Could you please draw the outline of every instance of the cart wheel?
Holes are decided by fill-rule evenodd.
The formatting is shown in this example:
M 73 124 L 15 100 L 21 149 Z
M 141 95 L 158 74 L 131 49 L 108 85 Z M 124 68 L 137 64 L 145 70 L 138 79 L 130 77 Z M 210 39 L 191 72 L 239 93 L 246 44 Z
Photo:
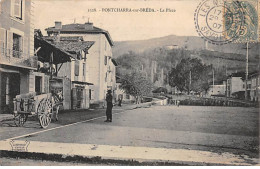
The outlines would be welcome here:
M 40 124 L 42 128 L 47 128 L 51 121 L 52 111 L 52 104 L 51 100 L 47 98 L 48 99 L 44 98 L 46 99 L 42 99 L 39 104 L 37 109 L 38 117 Z
M 28 114 L 14 114 L 14 122 L 17 127 L 20 127 L 24 125 L 27 120 L 28 116 Z

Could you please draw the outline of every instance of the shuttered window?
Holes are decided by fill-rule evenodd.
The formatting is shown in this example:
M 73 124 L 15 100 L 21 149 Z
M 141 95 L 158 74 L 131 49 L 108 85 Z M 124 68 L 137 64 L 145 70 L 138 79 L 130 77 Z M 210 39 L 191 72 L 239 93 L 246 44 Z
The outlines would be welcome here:
M 75 70 L 74 68 L 75 72 L 75 76 L 79 76 L 79 61 L 77 59 L 75 62 Z
M 107 56 L 104 56 L 104 64 L 107 65 Z
M 0 28 L 0 55 L 4 55 L 5 54 L 6 42 L 6 30 L 2 28 Z
M 8 30 L 7 31 L 7 38 L 6 36 L 7 40 L 7 44 L 6 47 L 7 47 L 6 51 L 6 55 L 10 57 L 11 56 L 13 56 L 13 32 L 12 32 Z
M 13 36 L 13 49 L 12 47 L 13 53 L 13 57 L 17 57 L 18 58 L 22 57 L 23 47 L 23 40 L 22 36 L 19 35 L 14 33 Z
M 22 0 L 14 0 L 14 4 L 12 5 L 14 5 L 14 9 L 13 13 L 14 17 L 19 18 L 17 19 L 22 19 L 22 5 L 23 7 L 22 2 L 23 4 Z
M 83 69 L 82 67 L 83 73 L 82 73 L 84 77 L 85 75 L 85 68 L 86 64 L 84 62 L 83 65 Z

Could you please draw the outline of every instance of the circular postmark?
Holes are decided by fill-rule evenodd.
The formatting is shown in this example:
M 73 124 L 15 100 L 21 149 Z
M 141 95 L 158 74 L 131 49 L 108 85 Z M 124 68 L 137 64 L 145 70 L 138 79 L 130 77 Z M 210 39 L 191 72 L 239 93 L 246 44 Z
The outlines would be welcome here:
M 231 42 L 239 38 L 240 33 L 244 23 L 244 19 L 243 10 L 237 1 L 221 0 L 203 0 L 198 6 L 196 10 L 194 15 L 195 27 L 200 37 L 213 44 L 220 45 L 226 44 Z

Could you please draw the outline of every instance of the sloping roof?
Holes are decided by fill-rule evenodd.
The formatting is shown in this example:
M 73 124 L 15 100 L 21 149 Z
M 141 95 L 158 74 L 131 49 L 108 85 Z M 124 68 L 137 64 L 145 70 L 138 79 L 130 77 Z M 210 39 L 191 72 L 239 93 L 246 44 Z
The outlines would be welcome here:
M 73 42 L 83 41 L 83 37 L 81 36 L 62 36 L 61 38 L 60 36 L 60 41 L 75 41 Z M 50 41 L 54 41 L 55 39 L 55 37 L 53 36 L 44 36 L 43 39 Z
M 73 42 L 69 41 L 59 41 L 61 42 L 56 42 L 54 43 L 56 47 L 60 48 L 61 49 L 70 53 L 77 53 L 81 51 L 82 50 L 86 52 L 87 54 L 88 49 L 95 43 L 92 41 L 81 41 L 77 42 L 71 41 Z
M 39 61 L 44 62 L 49 62 L 50 60 L 51 53 L 53 53 L 53 63 L 56 64 L 67 62 L 70 62 L 72 57 L 73 58 L 75 59 L 75 57 L 73 55 L 58 47 L 50 42 L 39 37 L 35 37 L 34 42 L 35 48 L 41 47 L 37 54 L 38 58 Z
M 245 72 L 238 72 L 236 73 L 232 73 L 232 75 L 230 76 L 235 77 L 240 77 L 244 78 L 245 76 Z
M 112 63 L 116 66 L 118 66 L 118 64 L 115 59 L 112 59 Z
M 58 32 L 63 33 L 84 33 L 97 34 L 102 33 L 100 34 L 105 34 L 111 46 L 115 45 L 108 31 L 102 29 L 94 26 L 93 27 L 92 29 L 87 29 L 85 28 L 85 24 L 73 23 L 74 24 L 70 24 L 62 25 L 62 28 L 60 29 L 56 29 L 55 27 L 51 27 L 44 29 L 49 33 L 60 31 Z

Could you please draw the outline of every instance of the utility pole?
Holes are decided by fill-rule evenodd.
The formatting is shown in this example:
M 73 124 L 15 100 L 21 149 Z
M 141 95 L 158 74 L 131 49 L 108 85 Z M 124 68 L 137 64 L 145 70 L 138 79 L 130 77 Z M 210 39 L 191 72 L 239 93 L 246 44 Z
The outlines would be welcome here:
M 249 45 L 248 41 L 247 43 L 246 50 L 247 48 L 246 57 L 246 72 L 245 85 L 245 99 L 246 101 L 248 97 L 247 88 L 248 74 L 248 43 Z
M 212 90 L 213 95 L 214 93 L 214 67 L 213 69 L 213 81 Z
M 189 93 L 190 95 L 191 82 L 191 70 L 189 73 Z

